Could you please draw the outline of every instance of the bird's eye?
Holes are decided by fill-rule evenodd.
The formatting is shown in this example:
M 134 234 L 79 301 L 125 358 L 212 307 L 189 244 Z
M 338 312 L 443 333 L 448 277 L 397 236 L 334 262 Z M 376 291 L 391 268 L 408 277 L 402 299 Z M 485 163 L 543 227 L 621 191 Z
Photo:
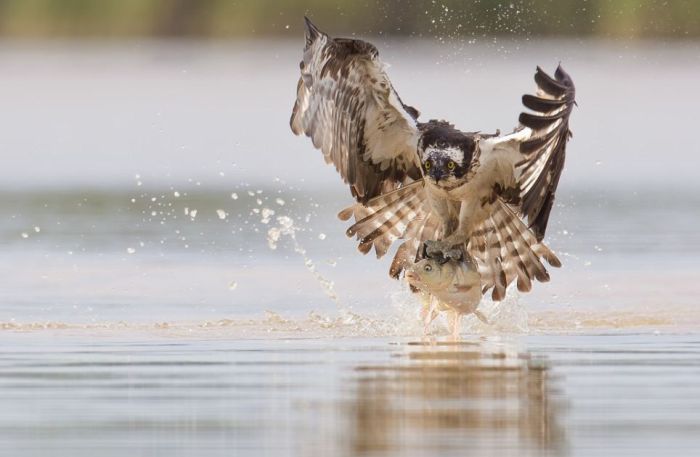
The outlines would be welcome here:
M 448 171 L 449 170 L 454 170 L 456 166 L 455 162 L 451 161 L 447 164 Z
M 424 166 L 425 170 L 429 170 L 431 168 L 432 164 L 430 160 L 429 160 L 425 162 Z
M 432 266 L 428 264 L 424 266 L 424 271 L 428 272 L 432 271 Z

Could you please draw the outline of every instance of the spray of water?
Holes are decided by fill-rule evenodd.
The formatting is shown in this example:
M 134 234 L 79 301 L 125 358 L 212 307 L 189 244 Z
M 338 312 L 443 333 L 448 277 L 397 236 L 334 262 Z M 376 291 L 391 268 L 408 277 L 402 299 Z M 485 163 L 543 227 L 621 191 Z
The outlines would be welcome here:
M 269 229 L 267 233 L 267 239 L 269 248 L 273 250 L 277 249 L 280 238 L 284 236 L 289 238 L 292 242 L 294 251 L 302 257 L 305 266 L 319 284 L 324 293 L 340 307 L 341 304 L 337 294 L 334 289 L 334 283 L 323 276 L 318 270 L 314 262 L 308 255 L 306 250 L 300 243 L 297 238 L 296 233 L 301 229 L 294 223 L 293 219 L 287 216 L 278 216 L 276 219 L 278 225 Z

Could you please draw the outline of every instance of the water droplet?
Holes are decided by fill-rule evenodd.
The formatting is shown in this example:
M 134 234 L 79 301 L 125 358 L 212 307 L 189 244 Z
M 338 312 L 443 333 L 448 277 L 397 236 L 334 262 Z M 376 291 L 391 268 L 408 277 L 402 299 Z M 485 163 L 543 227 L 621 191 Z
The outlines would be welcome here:
M 324 233 L 320 233 L 318 236 L 319 240 L 325 240 L 326 236 Z
M 133 254 L 137 251 L 132 247 L 128 247 L 126 250 L 127 253 L 129 254 Z
M 271 209 L 267 208 L 263 208 L 262 211 L 262 216 L 261 221 L 263 224 L 267 224 L 270 222 L 270 218 L 275 214 L 275 211 Z
M 29 237 L 28 233 L 24 232 L 22 232 L 21 235 L 21 237 L 25 239 Z
M 235 281 L 231 281 L 228 286 L 231 291 L 235 290 L 237 287 L 237 282 Z
M 34 229 L 35 232 L 38 233 L 42 230 L 41 229 L 39 226 L 35 226 Z
M 237 200 L 238 198 L 238 194 L 234 192 L 234 193 L 231 194 L 231 198 L 234 200 Z
M 219 219 L 223 220 L 226 219 L 227 215 L 227 213 L 222 209 L 217 209 L 216 211 L 219 218 Z
M 276 202 L 279 206 L 283 206 L 285 205 L 285 201 L 281 198 L 278 198 L 275 200 Z
M 174 191 L 173 193 L 174 197 L 178 198 L 179 196 L 180 198 L 180 193 L 178 191 Z

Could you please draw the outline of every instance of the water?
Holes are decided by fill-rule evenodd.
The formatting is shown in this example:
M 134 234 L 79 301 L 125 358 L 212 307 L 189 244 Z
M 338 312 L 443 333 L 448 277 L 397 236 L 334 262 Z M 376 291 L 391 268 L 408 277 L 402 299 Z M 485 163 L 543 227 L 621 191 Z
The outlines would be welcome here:
M 0 415 L 0 447 L 5 455 L 211 455 L 407 455 L 411 456 L 446 455 L 608 455 L 657 455 L 661 451 L 683 456 L 697 447 L 700 417 L 696 382 L 700 364 L 697 336 L 614 335 L 471 339 L 458 343 L 422 343 L 406 339 L 316 338 L 225 340 L 94 335 L 87 339 L 63 334 L 1 335 L 4 350 L 0 358 L 0 383 L 4 393 Z
M 294 93 L 300 43 L 1 43 L 2 86 L 0 196 L 0 386 L 0 451 L 4 455 L 422 455 L 630 455 L 687 454 L 698 447 L 698 291 L 700 200 L 696 181 L 698 160 L 692 146 L 693 114 L 700 92 L 694 89 L 700 55 L 694 43 L 618 43 L 575 41 L 480 44 L 378 41 L 401 96 L 431 117 L 447 117 L 465 129 L 508 130 L 515 122 L 520 94 L 531 90 L 534 64 L 552 67 L 561 59 L 577 83 L 580 103 L 572 121 L 575 134 L 547 239 L 565 264 L 549 282 L 499 304 L 482 303 L 494 326 L 465 318 L 463 343 L 446 342 L 447 323 L 438 321 L 430 338 L 422 341 L 417 304 L 402 285 L 387 278 L 389 260 L 360 255 L 334 214 L 350 202 L 347 192 L 308 141 L 293 137 L 286 127 Z M 269 241 L 270 230 L 282 230 L 273 250 Z

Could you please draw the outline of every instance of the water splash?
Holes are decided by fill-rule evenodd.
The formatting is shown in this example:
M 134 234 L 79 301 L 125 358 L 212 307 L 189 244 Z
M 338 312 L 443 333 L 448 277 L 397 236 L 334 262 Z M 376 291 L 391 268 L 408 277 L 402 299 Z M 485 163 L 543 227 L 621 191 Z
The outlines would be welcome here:
M 296 235 L 300 228 L 296 226 L 292 218 L 285 216 L 279 216 L 275 219 L 279 225 L 275 227 L 271 227 L 267 233 L 267 238 L 269 249 L 276 250 L 281 236 L 287 236 L 292 242 L 294 251 L 302 257 L 306 268 L 312 274 L 319 284 L 325 294 L 339 306 L 341 305 L 339 298 L 334 288 L 334 283 L 323 276 L 318 270 L 312 259 L 308 255 L 306 250 L 299 242 Z
M 392 295 L 394 314 L 378 316 L 361 314 L 345 310 L 330 315 L 311 310 L 306 316 L 287 316 L 271 311 L 266 311 L 264 316 L 256 318 L 224 318 L 204 321 L 106 322 L 75 323 L 54 321 L 32 322 L 0 321 L 0 332 L 23 332 L 57 331 L 80 335 L 99 336 L 146 334 L 165 337 L 240 338 L 285 338 L 302 336 L 316 338 L 361 337 L 421 337 L 423 329 L 419 319 L 415 300 L 409 296 L 410 292 L 403 291 Z M 675 310 L 675 318 L 668 315 L 667 310 L 651 310 L 647 312 L 632 309 L 609 311 L 544 311 L 529 313 L 529 333 L 546 334 L 565 334 L 569 335 L 627 331 L 670 334 L 697 331 L 700 321 L 696 309 Z M 461 336 L 500 336 L 506 333 L 520 334 L 506 317 L 489 316 L 494 322 L 492 326 L 485 325 L 475 318 L 466 319 Z M 431 326 L 430 337 L 447 337 L 450 332 L 444 320 L 439 318 Z
M 467 321 L 469 329 L 485 332 L 508 333 L 526 334 L 530 332 L 528 312 L 520 301 L 520 295 L 512 285 L 507 292 L 505 300 L 495 302 L 488 297 L 484 296 L 479 306 L 479 310 L 486 315 L 492 325 L 485 324 L 474 317 Z

